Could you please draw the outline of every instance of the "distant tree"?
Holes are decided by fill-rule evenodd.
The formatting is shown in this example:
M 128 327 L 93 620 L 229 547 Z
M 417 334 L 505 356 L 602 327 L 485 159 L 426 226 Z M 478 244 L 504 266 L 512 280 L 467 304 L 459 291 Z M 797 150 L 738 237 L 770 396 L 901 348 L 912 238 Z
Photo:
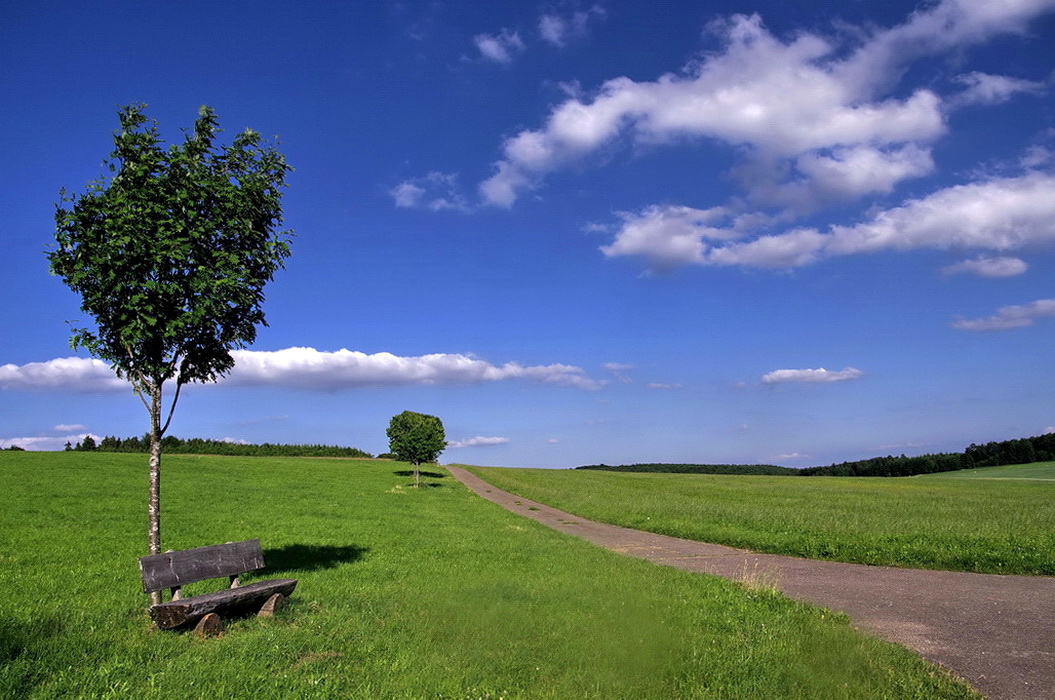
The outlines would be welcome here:
M 82 298 L 82 310 L 94 319 L 94 328 L 74 328 L 70 343 L 110 363 L 117 375 L 129 381 L 150 415 L 149 553 L 160 553 L 160 484 L 161 440 L 170 423 L 183 384 L 213 381 L 234 367 L 231 350 L 254 342 L 257 325 L 265 324 L 263 288 L 289 254 L 288 232 L 275 232 L 281 221 L 281 194 L 288 168 L 282 155 L 250 129 L 237 135 L 230 146 L 217 146 L 218 120 L 213 110 L 202 106 L 194 126 L 181 143 L 164 148 L 155 123 L 144 115 L 144 104 L 121 108 L 109 168 L 113 177 L 97 179 L 80 197 L 63 191 L 56 209 L 56 249 L 48 254 L 51 270 Z M 170 380 L 176 381 L 167 418 L 163 420 L 163 385 Z
M 398 460 L 413 463 L 416 487 L 420 487 L 420 474 L 419 467 L 421 463 L 435 462 L 446 446 L 445 433 L 442 423 L 438 417 L 409 411 L 405 411 L 392 418 L 386 433 L 389 439 L 389 450 Z
M 22 447 L 14 444 L 10 444 L 6 449 L 9 451 L 24 451 L 26 450 Z
M 90 434 L 86 435 L 81 443 L 78 443 L 78 449 L 85 451 L 94 451 L 97 449 L 97 445 L 93 437 Z
M 71 451 L 74 449 L 73 446 L 70 441 L 67 441 L 64 446 L 64 451 Z

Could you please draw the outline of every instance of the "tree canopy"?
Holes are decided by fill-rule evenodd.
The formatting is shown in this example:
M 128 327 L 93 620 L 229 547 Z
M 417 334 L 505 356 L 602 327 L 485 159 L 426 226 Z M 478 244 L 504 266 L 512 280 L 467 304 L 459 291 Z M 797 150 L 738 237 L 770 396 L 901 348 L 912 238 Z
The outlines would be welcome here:
M 401 461 L 409 462 L 414 465 L 416 484 L 420 484 L 419 464 L 423 463 L 434 462 L 446 446 L 445 433 L 442 423 L 438 417 L 409 411 L 405 411 L 392 418 L 386 433 L 389 439 L 389 451 Z
M 254 342 L 258 325 L 265 325 L 263 288 L 289 255 L 289 231 L 278 231 L 282 221 L 281 196 L 289 166 L 275 147 L 263 143 L 259 134 L 248 129 L 235 136 L 229 146 L 218 145 L 219 124 L 214 110 L 203 105 L 194 124 L 181 143 L 164 146 L 156 123 L 144 114 L 145 105 L 124 106 L 118 113 L 120 127 L 113 135 L 114 147 L 108 165 L 112 177 L 96 179 L 80 196 L 63 191 L 56 209 L 56 248 L 48 254 L 51 271 L 82 298 L 81 308 L 95 323 L 90 327 L 74 327 L 70 343 L 109 363 L 118 375 L 129 381 L 151 415 L 150 553 L 161 551 L 157 508 L 161 439 L 170 421 L 182 386 L 188 382 L 212 382 L 235 365 L 230 351 Z M 167 420 L 161 422 L 163 384 L 176 380 Z

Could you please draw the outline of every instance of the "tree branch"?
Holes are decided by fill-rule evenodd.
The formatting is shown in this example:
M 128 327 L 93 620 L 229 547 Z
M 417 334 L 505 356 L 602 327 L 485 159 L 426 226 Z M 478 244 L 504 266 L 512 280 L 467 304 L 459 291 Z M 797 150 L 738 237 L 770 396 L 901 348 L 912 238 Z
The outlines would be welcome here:
M 163 426 L 160 431 L 159 436 L 163 436 L 166 432 L 173 417 L 176 406 L 180 393 L 181 388 L 185 382 L 177 378 L 176 388 L 169 411 L 168 416 Z

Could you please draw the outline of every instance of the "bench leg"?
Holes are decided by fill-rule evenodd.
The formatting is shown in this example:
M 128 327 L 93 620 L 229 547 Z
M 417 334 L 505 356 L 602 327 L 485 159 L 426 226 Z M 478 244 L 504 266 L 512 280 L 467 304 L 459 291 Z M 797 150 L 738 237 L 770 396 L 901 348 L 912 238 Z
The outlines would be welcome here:
M 275 612 L 276 612 L 286 606 L 286 598 L 280 593 L 275 593 L 267 599 L 267 600 L 260 609 L 257 616 L 268 617 L 273 616 Z
M 220 616 L 214 613 L 210 613 L 201 618 L 194 629 L 195 633 L 201 638 L 216 637 L 221 636 L 226 628 Z

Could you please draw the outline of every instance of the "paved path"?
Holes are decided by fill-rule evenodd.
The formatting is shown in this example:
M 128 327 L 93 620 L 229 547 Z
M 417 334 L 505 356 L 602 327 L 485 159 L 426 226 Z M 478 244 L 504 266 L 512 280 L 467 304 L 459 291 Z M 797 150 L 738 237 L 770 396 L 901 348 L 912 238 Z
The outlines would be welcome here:
M 763 554 L 723 546 L 691 541 L 591 521 L 497 489 L 464 469 L 448 466 L 450 473 L 475 493 L 516 513 L 620 553 L 695 572 L 708 573 L 736 580 L 755 579 L 775 585 L 790 597 L 847 613 L 856 626 L 887 640 L 904 645 L 961 676 L 992 700 L 1055 700 L 1055 578 L 979 574 L 869 566 Z

